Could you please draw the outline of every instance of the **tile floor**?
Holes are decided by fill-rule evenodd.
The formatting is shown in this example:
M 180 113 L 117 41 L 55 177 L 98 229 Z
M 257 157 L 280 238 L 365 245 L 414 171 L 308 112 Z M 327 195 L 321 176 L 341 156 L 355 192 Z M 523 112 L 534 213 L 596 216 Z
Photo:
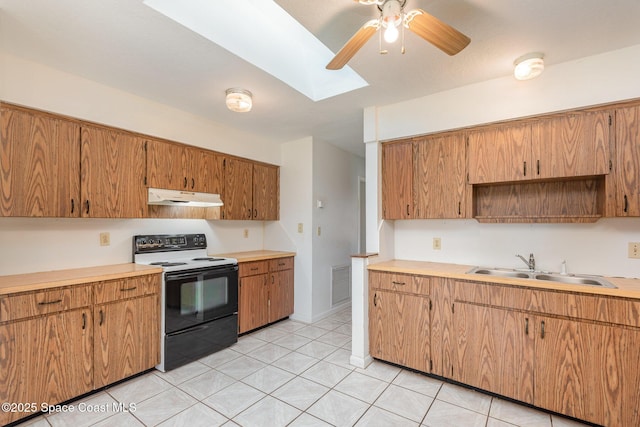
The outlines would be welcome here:
M 77 412 L 49 414 L 27 422 L 24 426 L 164 426 L 266 426 L 354 426 L 507 427 L 519 426 L 578 427 L 582 424 L 430 378 L 377 361 L 363 370 L 349 365 L 351 338 L 351 314 L 349 308 L 311 325 L 286 320 L 243 337 L 234 346 L 167 373 L 154 371 L 73 403 Z M 114 410 L 114 405 L 134 409 L 128 412 Z

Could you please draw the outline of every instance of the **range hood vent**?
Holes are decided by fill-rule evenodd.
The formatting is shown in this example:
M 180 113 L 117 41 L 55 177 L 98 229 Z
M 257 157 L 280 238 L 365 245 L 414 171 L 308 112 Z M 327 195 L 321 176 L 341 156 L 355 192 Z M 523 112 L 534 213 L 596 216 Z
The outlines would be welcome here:
M 193 192 L 185 191 L 150 188 L 148 190 L 148 205 L 155 205 L 181 206 L 188 207 L 215 207 L 224 206 L 219 194 Z

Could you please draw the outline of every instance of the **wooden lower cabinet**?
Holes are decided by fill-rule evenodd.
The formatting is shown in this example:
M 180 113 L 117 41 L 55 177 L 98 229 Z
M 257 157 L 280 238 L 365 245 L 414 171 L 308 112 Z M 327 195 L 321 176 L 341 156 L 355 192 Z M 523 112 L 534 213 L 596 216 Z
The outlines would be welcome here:
M 107 281 L 0 296 L 0 402 L 12 402 L 17 404 L 34 403 L 17 411 L 0 411 L 0 426 L 42 411 L 42 404 L 55 405 L 153 367 L 159 362 L 160 307 L 159 303 L 161 279 L 160 273 Z
M 244 333 L 287 317 L 294 312 L 294 257 L 279 258 L 239 263 L 239 304 L 238 309 L 239 333 Z
M 580 419 L 607 426 L 640 426 L 640 374 L 637 369 L 640 364 L 640 330 L 603 324 L 539 316 L 536 320 L 535 378 L 534 405 Z
M 525 313 L 512 310 L 499 309 L 474 304 L 456 303 L 454 315 L 455 354 L 452 379 L 488 391 L 513 398 L 530 404 L 534 404 L 534 341 L 533 320 Z
M 265 274 L 239 278 L 239 304 L 238 308 L 239 328 L 239 332 L 242 333 L 252 330 L 264 325 L 268 324 L 268 317 L 269 313 L 268 306 L 269 295 L 268 290 L 268 275 Z
M 419 296 L 380 290 L 374 290 L 370 295 L 369 325 L 370 343 L 370 352 L 373 357 L 429 373 L 430 351 L 430 339 L 428 297 Z
M 152 368 L 159 363 L 159 302 L 158 295 L 150 295 L 144 297 L 132 299 L 96 306 L 94 310 L 94 329 L 95 333 L 94 364 L 94 388 L 99 388 L 148 369 Z
M 33 405 L 26 408 L 15 407 L 15 411 L 0 411 L 0 426 L 41 411 L 41 404 L 56 404 L 93 390 L 93 373 L 92 369 L 93 351 L 93 335 L 91 323 L 92 315 L 91 308 L 83 308 L 0 325 L 0 401 L 22 405 L 28 403 Z

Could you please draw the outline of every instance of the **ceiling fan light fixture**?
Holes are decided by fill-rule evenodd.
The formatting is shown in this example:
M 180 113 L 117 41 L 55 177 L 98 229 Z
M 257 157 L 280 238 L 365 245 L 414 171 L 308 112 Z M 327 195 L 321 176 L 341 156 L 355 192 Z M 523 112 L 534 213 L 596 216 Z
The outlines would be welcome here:
M 539 76 L 544 70 L 544 55 L 538 52 L 534 52 L 521 56 L 514 61 L 514 77 L 518 80 L 528 80 Z
M 382 7 L 381 26 L 385 28 L 384 35 L 385 42 L 391 43 L 395 42 L 398 38 L 399 33 L 398 28 L 402 22 L 402 4 L 397 0 L 387 0 Z
M 237 88 L 231 88 L 226 90 L 226 105 L 229 110 L 236 112 L 249 112 L 252 108 L 252 93 L 248 90 Z

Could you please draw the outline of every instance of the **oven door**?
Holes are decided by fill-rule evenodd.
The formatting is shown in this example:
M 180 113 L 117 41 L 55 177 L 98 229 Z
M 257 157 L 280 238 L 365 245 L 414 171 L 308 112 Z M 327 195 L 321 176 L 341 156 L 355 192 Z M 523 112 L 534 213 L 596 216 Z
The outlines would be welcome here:
M 238 265 L 227 266 L 168 273 L 165 274 L 165 333 L 169 334 L 189 328 L 216 319 L 237 313 L 238 307 Z

